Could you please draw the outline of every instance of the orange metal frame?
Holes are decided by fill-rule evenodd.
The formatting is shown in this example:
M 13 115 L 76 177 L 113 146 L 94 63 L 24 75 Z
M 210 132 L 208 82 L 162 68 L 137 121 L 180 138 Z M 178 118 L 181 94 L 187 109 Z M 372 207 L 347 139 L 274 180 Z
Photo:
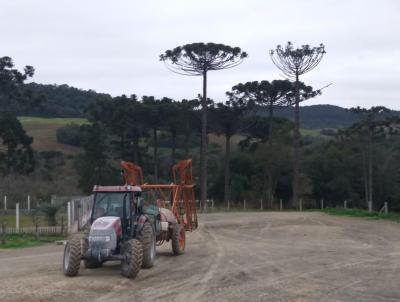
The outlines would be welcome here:
M 138 186 L 142 188 L 142 190 L 154 190 L 161 198 L 157 200 L 158 206 L 170 209 L 175 216 L 178 222 L 183 225 L 187 231 L 192 231 L 198 227 L 194 189 L 194 181 L 192 171 L 192 160 L 188 159 L 179 162 L 172 167 L 172 173 L 174 182 L 170 184 L 151 184 L 143 183 L 143 177 L 142 170 L 139 166 L 129 162 L 121 162 L 121 166 L 123 170 L 123 175 L 127 185 Z

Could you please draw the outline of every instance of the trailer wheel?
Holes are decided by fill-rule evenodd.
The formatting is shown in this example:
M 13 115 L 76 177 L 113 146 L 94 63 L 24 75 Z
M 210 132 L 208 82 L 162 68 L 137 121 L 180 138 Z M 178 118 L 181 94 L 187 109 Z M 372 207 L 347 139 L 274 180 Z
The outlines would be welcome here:
M 150 223 L 149 222 L 145 222 L 139 240 L 140 238 L 141 244 L 142 242 L 143 256 L 142 267 L 145 268 L 149 268 L 153 267 L 156 255 L 156 240 L 154 232 L 152 227 Z
M 126 245 L 125 250 L 123 254 L 124 259 L 121 262 L 121 274 L 125 277 L 133 279 L 136 277 L 139 272 L 142 265 L 142 255 L 143 257 L 142 245 L 140 241 L 135 239 L 127 241 Z
M 92 259 L 88 260 L 90 259 L 86 259 L 85 258 L 84 263 L 85 268 L 90 269 L 98 268 L 102 266 L 102 262 L 97 261 L 99 260 Z
M 67 242 L 64 250 L 63 265 L 63 271 L 64 275 L 71 277 L 77 275 L 80 267 L 81 257 L 81 238 L 79 237 L 75 237 L 73 238 Z
M 176 224 L 173 229 L 172 234 L 171 243 L 172 241 L 172 248 L 173 252 L 175 255 L 179 255 L 184 253 L 185 245 L 186 241 L 185 236 L 185 231 L 184 226 L 180 224 Z

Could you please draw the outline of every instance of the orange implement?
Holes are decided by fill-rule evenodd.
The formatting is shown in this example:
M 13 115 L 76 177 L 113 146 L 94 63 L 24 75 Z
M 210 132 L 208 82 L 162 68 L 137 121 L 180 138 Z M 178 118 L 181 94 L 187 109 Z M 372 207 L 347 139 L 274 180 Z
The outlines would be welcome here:
M 186 231 L 192 231 L 198 227 L 194 189 L 195 184 L 192 173 L 192 160 L 188 159 L 179 162 L 172 167 L 173 183 L 169 184 L 143 184 L 143 178 L 142 169 L 138 166 L 130 162 L 121 162 L 121 166 L 123 170 L 123 176 L 127 185 L 138 186 L 142 188 L 142 190 L 152 190 L 156 192 L 159 207 L 165 207 L 172 211 L 176 218 L 179 224 L 184 225 Z

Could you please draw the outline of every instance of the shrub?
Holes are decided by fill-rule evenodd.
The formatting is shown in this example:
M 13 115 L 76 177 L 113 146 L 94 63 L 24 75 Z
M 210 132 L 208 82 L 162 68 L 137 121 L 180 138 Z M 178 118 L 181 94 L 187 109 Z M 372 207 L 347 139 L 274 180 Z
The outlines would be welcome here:
M 58 127 L 56 135 L 57 137 L 57 141 L 60 143 L 75 146 L 79 146 L 81 145 L 80 138 L 80 126 L 76 124 L 71 123 L 71 124 L 66 125 L 59 128 Z

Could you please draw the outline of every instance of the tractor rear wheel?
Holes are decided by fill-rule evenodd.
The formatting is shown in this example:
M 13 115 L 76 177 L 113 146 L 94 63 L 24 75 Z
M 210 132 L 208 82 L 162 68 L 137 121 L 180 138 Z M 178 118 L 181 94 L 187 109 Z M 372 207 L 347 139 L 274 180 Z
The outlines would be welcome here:
M 179 255 L 184 253 L 185 245 L 185 230 L 184 226 L 180 224 L 176 224 L 173 229 L 172 234 L 172 239 L 171 237 L 172 244 L 172 248 L 173 252 L 175 255 Z
M 98 268 L 102 266 L 102 262 L 97 261 L 99 260 L 92 259 L 88 260 L 86 259 L 85 258 L 84 263 L 85 268 L 90 269 Z
M 63 269 L 64 275 L 71 277 L 77 275 L 80 267 L 81 257 L 81 238 L 79 237 L 75 237 L 68 241 L 67 242 L 64 250 L 63 265 Z
M 127 242 L 123 254 L 124 258 L 121 262 L 121 274 L 125 277 L 133 279 L 136 277 L 139 272 L 142 265 L 142 255 L 143 257 L 142 245 L 140 241 L 136 239 L 132 239 Z
M 142 268 L 149 268 L 153 267 L 156 255 L 156 240 L 154 232 L 152 227 L 150 223 L 149 222 L 145 222 L 143 227 L 142 232 L 139 238 L 142 244 L 143 254 Z

